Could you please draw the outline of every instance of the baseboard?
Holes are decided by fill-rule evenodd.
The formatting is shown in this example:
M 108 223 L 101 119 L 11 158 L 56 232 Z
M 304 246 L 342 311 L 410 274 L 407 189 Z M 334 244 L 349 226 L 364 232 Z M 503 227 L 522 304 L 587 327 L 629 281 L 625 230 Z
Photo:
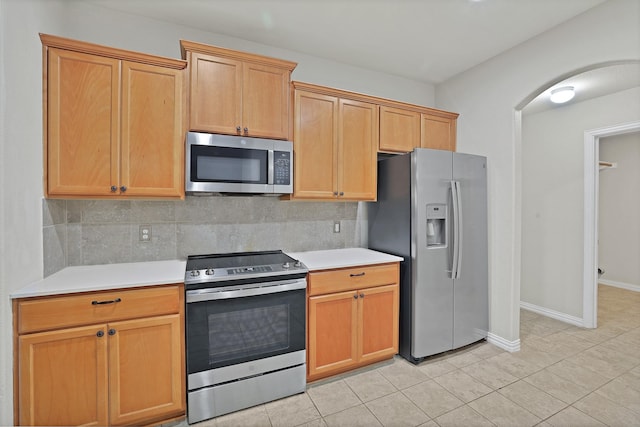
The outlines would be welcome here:
M 631 284 L 609 280 L 601 279 L 599 279 L 598 282 L 600 284 L 624 289 L 636 292 L 640 292 L 640 287 L 639 285 Z
M 583 319 L 560 312 L 542 307 L 536 305 L 520 301 L 520 308 L 551 318 L 573 325 L 581 327 L 584 327 L 584 323 Z
M 516 341 L 511 341 L 507 340 L 502 337 L 490 332 L 487 335 L 486 340 L 490 343 L 507 351 L 511 352 L 515 352 L 520 351 L 520 339 L 514 340 Z

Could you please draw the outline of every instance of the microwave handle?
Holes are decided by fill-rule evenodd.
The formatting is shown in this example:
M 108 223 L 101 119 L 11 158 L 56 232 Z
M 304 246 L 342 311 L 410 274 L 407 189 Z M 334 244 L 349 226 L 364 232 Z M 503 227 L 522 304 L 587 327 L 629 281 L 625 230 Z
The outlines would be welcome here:
M 268 150 L 267 171 L 267 184 L 272 185 L 274 184 L 274 150 Z

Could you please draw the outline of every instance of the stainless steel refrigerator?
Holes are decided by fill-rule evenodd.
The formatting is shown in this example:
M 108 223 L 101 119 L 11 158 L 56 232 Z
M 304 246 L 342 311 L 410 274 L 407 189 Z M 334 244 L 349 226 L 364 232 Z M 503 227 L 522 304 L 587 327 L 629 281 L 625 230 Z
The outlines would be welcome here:
M 488 326 L 487 190 L 485 157 L 439 150 L 417 148 L 411 153 L 378 160 L 378 201 L 367 205 L 369 248 L 403 257 L 401 264 L 399 353 L 408 360 L 416 364 L 425 357 L 464 346 L 487 337 Z

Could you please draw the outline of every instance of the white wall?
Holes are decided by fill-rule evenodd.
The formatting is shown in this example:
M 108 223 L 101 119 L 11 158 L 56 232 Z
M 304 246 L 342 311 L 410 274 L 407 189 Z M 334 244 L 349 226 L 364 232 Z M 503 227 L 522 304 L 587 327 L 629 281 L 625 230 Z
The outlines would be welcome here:
M 298 62 L 298 66 L 293 75 L 294 79 L 430 106 L 434 105 L 434 86 L 324 60 L 295 52 L 272 48 L 258 44 L 139 17 L 122 14 L 78 1 L 52 0 L 0 0 L 0 86 L 3 90 L 0 105 L 0 182 L 1 186 L 0 211 L 0 281 L 0 425 L 12 424 L 12 353 L 10 292 L 42 277 L 42 84 L 42 49 L 38 36 L 40 32 L 121 48 L 178 58 L 180 54 L 179 39 L 186 39 L 273 56 Z
M 5 197 L 0 195 L 0 344 L 4 347 L 11 343 L 11 320 L 10 305 L 7 299 L 6 285 L 8 277 L 6 266 L 6 252 L 7 248 L 5 236 L 5 231 L 7 227 L 5 219 Z M 6 90 L 5 65 L 8 61 L 5 51 L 5 37 L 0 32 L 0 189 L 5 187 L 5 155 L 6 127 L 5 123 L 6 109 Z M 5 356 L 0 356 L 0 414 L 5 413 L 10 410 L 11 394 L 11 384 L 9 376 L 12 372 L 11 357 L 6 357 L 11 354 L 5 350 Z M 5 28 L 6 23 L 3 4 L 0 0 L 0 28 Z M 0 416 L 0 423 L 7 423 L 11 420 L 6 416 Z
M 600 160 L 618 163 L 616 168 L 602 170 L 599 175 L 599 206 L 598 252 L 599 266 L 606 271 L 599 282 L 640 290 L 640 220 L 640 157 L 640 132 L 602 138 L 599 142 Z M 636 100 L 640 98 L 638 93 Z
M 436 107 L 460 113 L 458 124 L 458 150 L 488 156 L 490 295 L 490 332 L 514 343 L 519 340 L 520 268 L 520 239 L 521 203 L 520 198 L 521 158 L 519 114 L 515 112 L 515 107 L 560 79 L 580 69 L 608 61 L 640 59 L 640 2 L 636 0 L 611 0 L 459 75 L 436 87 Z
M 522 125 L 522 254 L 521 301 L 579 319 L 583 318 L 584 194 L 584 132 L 591 129 L 640 120 L 640 87 L 577 103 L 566 105 L 536 114 L 523 114 Z

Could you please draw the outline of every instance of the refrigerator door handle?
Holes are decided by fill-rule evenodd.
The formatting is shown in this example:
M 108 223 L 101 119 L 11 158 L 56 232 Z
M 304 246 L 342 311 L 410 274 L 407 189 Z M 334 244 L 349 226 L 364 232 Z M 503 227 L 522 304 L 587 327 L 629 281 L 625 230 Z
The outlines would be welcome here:
M 454 279 L 459 279 L 462 267 L 463 240 L 463 212 L 464 210 L 462 204 L 462 192 L 461 183 L 458 181 L 454 181 L 456 190 L 457 220 L 455 221 L 455 225 L 457 232 L 456 250 L 457 254 L 457 262 L 456 266 Z
M 453 219 L 452 217 L 453 236 L 452 255 L 451 278 L 453 279 L 457 278 L 457 272 L 459 260 L 459 253 L 458 249 L 459 243 L 459 228 L 458 226 L 459 210 L 457 192 L 457 181 L 450 181 L 451 189 L 452 203 Z

